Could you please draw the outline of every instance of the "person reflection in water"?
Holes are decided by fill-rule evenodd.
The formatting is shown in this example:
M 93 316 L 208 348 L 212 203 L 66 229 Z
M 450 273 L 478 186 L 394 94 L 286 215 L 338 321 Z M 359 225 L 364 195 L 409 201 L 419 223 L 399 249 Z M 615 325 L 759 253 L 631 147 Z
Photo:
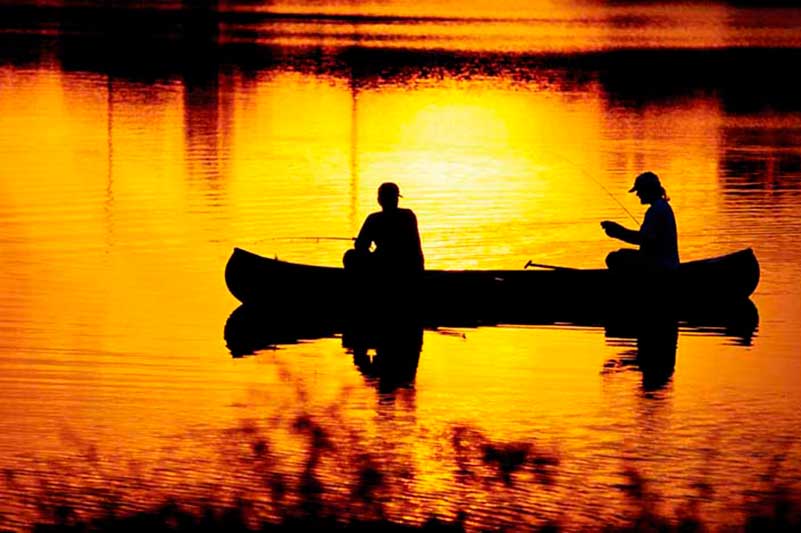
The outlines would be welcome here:
M 637 336 L 637 353 L 636 362 L 642 373 L 642 387 L 644 392 L 656 391 L 666 387 L 674 373 L 678 340 L 678 324 L 675 320 L 665 319 L 656 321 L 641 330 Z
M 642 390 L 646 393 L 656 392 L 665 388 L 670 382 L 675 370 L 679 331 L 678 322 L 669 315 L 650 317 L 642 323 L 634 325 L 627 321 L 621 324 L 610 323 L 606 325 L 605 334 L 607 338 L 636 339 L 636 349 L 623 351 L 619 358 L 611 359 L 605 363 L 604 373 L 612 373 L 627 369 L 638 369 L 642 374 Z
M 354 248 L 346 252 L 343 261 L 346 270 L 357 273 L 389 273 L 411 278 L 424 271 L 424 260 L 416 217 L 412 210 L 398 207 L 400 193 L 399 188 L 395 183 L 387 182 L 378 187 L 378 202 L 383 210 L 371 214 L 367 217 L 355 242 Z M 369 250 L 374 243 L 374 252 Z
M 342 338 L 342 345 L 352 352 L 354 364 L 363 376 L 376 386 L 380 394 L 391 394 L 400 389 L 413 389 L 415 379 L 423 343 L 423 327 L 415 324 L 401 323 L 365 332 L 344 331 Z M 371 349 L 375 351 L 373 356 L 368 355 Z
M 635 183 L 629 192 L 636 192 L 642 204 L 650 204 L 639 230 L 628 229 L 615 222 L 606 220 L 600 224 L 608 236 L 639 246 L 639 250 L 627 248 L 612 252 L 606 257 L 606 264 L 611 269 L 628 270 L 669 271 L 678 267 L 679 263 L 676 222 L 668 197 L 657 175 L 652 172 L 644 172 L 636 177 Z

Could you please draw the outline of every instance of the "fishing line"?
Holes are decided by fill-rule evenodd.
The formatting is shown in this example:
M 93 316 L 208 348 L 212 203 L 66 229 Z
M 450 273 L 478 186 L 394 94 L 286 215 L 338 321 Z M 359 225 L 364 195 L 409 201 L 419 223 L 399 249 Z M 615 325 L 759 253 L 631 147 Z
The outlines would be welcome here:
M 628 208 L 597 179 L 582 167 L 563 155 L 552 150 L 545 149 L 546 152 L 559 158 L 572 166 L 597 185 L 613 200 L 614 200 L 637 225 L 641 224 L 639 220 L 630 212 Z M 289 236 L 285 237 L 268 237 L 247 242 L 254 244 L 269 241 L 278 241 L 283 240 L 290 241 L 294 240 L 301 241 L 313 241 L 317 242 L 324 241 L 347 241 L 352 242 L 356 240 L 356 237 L 328 236 Z M 532 266 L 550 267 L 550 265 L 537 265 L 533 263 L 525 267 Z
M 639 226 L 641 223 L 625 206 L 622 202 L 605 187 L 600 181 L 596 179 L 581 166 L 575 163 L 563 155 L 551 150 L 545 150 L 545 151 L 563 160 L 578 170 L 597 185 L 624 210 L 633 221 Z

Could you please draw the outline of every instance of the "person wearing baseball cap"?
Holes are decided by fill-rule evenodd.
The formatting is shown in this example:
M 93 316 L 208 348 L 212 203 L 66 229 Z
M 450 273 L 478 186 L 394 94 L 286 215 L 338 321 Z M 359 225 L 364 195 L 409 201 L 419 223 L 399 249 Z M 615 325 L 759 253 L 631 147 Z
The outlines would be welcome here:
M 355 241 L 354 248 L 346 252 L 343 261 L 345 268 L 351 272 L 390 273 L 405 276 L 422 273 L 424 269 L 424 260 L 416 216 L 411 209 L 397 207 L 401 196 L 398 184 L 386 182 L 379 185 L 377 199 L 382 210 L 368 215 Z M 375 245 L 374 251 L 370 251 L 371 245 Z
M 635 192 L 639 198 L 641 203 L 649 205 L 642 224 L 638 230 L 626 228 L 615 222 L 606 220 L 601 222 L 602 227 L 608 236 L 639 246 L 638 250 L 626 248 L 611 252 L 606 259 L 607 266 L 611 269 L 649 270 L 660 271 L 676 269 L 679 264 L 677 229 L 675 217 L 665 190 L 655 173 L 648 171 L 639 174 L 629 192 Z

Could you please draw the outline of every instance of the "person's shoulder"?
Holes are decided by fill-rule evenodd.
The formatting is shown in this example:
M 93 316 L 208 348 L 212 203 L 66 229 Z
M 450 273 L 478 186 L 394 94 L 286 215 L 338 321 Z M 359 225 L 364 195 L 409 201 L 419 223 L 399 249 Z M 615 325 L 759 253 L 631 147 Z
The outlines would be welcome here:
M 663 199 L 659 199 L 650 206 L 648 210 L 650 212 L 661 214 L 665 214 L 672 213 L 672 209 L 668 201 Z
M 673 216 L 673 210 L 671 205 L 668 200 L 663 199 L 659 202 L 660 206 L 660 211 L 664 213 L 667 216 Z
M 362 228 L 368 228 L 374 226 L 380 220 L 382 216 L 382 212 L 373 212 L 366 217 L 363 223 Z
M 401 215 L 407 217 L 412 218 L 416 218 L 416 216 L 412 210 L 407 208 L 399 208 L 398 211 Z

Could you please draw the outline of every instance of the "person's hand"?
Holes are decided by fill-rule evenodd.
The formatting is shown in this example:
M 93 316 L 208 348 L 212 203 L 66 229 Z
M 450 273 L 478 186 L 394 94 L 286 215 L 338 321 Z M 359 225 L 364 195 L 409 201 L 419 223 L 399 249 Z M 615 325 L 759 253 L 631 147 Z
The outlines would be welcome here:
M 619 224 L 613 221 L 605 220 L 600 223 L 601 226 L 608 236 L 612 237 L 616 237 L 621 234 L 624 228 Z

